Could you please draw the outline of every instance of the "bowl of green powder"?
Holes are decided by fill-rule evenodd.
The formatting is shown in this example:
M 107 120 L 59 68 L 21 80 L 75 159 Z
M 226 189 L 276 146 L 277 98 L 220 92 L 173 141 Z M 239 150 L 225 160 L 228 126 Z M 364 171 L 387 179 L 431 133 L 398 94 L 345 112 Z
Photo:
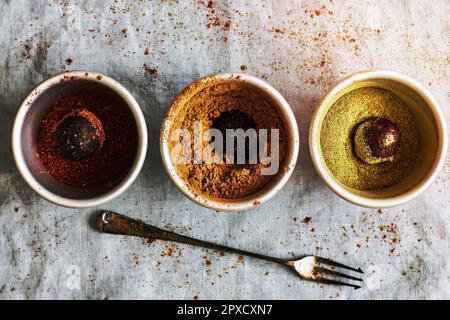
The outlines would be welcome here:
M 352 75 L 339 82 L 321 101 L 313 117 L 310 129 L 310 150 L 313 163 L 319 175 L 324 181 L 337 195 L 354 204 L 371 208 L 384 208 L 398 206 L 418 196 L 434 181 L 444 164 L 447 151 L 447 129 L 445 119 L 439 105 L 427 89 L 416 81 L 399 73 L 387 71 L 367 71 Z

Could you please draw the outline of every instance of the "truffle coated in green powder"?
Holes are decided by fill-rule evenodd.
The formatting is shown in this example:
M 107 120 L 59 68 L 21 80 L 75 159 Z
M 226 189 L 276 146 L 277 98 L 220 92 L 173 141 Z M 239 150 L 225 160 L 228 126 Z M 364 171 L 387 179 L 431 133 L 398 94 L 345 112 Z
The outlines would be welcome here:
M 420 131 L 414 115 L 406 104 L 397 96 L 389 90 L 378 88 L 366 87 L 353 90 L 340 98 L 330 107 L 322 123 L 320 135 L 320 144 L 323 157 L 329 170 L 336 179 L 348 187 L 363 191 L 374 191 L 391 186 L 399 182 L 409 174 L 414 167 L 420 154 Z M 388 120 L 397 126 L 402 136 L 402 140 L 397 152 L 393 157 L 392 161 L 388 161 L 376 164 L 367 164 L 360 160 L 354 153 L 353 139 L 357 126 L 366 120 L 373 117 L 377 117 Z
M 368 164 L 376 164 L 388 161 L 393 161 L 398 147 L 401 143 L 401 134 L 396 126 L 386 119 L 376 118 L 370 118 L 358 126 L 354 135 L 353 142 L 353 149 L 356 155 L 364 162 Z

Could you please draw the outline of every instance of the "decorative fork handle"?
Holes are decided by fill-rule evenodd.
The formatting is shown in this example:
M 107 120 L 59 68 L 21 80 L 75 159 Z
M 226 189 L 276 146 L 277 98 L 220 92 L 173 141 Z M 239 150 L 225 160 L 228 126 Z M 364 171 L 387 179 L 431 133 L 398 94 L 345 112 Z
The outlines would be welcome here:
M 97 223 L 97 228 L 100 232 L 133 236 L 155 239 L 173 241 L 202 247 L 219 251 L 225 251 L 231 253 L 248 256 L 292 267 L 294 266 L 291 261 L 276 258 L 239 249 L 229 247 L 192 238 L 161 229 L 147 224 L 141 221 L 130 218 L 120 214 L 108 211 L 104 211 L 99 217 Z

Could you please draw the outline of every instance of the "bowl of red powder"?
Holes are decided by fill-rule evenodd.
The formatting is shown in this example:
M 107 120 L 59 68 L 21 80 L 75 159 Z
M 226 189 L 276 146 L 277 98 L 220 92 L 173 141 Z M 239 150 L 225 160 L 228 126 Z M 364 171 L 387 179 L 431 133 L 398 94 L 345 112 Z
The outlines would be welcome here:
M 118 82 L 106 76 L 97 73 L 82 71 L 73 71 L 52 76 L 35 87 L 25 99 L 19 109 L 13 126 L 12 139 L 13 154 L 18 169 L 27 184 L 42 197 L 58 205 L 75 208 L 93 207 L 111 200 L 125 191 L 134 181 L 142 168 L 147 148 L 147 130 L 145 120 L 139 105 L 130 93 Z

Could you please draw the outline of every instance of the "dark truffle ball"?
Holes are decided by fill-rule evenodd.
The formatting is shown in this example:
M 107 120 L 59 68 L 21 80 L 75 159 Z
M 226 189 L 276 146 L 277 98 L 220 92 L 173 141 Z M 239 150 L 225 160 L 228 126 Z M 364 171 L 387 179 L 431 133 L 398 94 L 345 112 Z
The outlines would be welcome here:
M 99 119 L 91 112 L 85 109 L 72 112 L 64 117 L 57 126 L 53 136 L 59 153 L 65 158 L 76 161 L 82 161 L 92 156 L 103 144 L 105 139 L 105 135 L 103 127 Z
M 221 132 L 224 140 L 223 143 L 223 149 L 225 154 L 227 149 L 226 140 L 227 134 L 226 130 L 229 129 L 234 130 L 241 129 L 245 131 L 252 129 L 256 130 L 256 126 L 253 120 L 249 116 L 242 112 L 238 110 L 234 110 L 230 111 L 224 112 L 218 117 L 213 120 L 212 128 L 217 129 Z M 245 147 L 245 162 L 248 163 L 249 161 L 249 142 L 246 138 Z M 234 139 L 234 159 L 236 163 L 238 146 L 237 145 L 238 139 Z
M 388 161 L 393 161 L 394 157 L 398 151 L 401 141 L 401 134 L 397 126 L 387 119 L 377 118 L 370 118 L 359 125 L 354 136 L 354 146 L 356 155 L 363 161 L 368 164 L 376 164 Z

